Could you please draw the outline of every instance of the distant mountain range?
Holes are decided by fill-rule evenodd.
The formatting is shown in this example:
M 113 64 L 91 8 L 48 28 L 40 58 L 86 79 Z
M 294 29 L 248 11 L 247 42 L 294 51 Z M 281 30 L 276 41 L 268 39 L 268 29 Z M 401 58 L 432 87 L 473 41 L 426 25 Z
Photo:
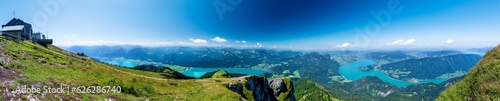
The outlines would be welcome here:
M 249 67 L 264 63 L 271 64 L 276 64 L 286 60 L 295 56 L 301 55 L 301 52 L 289 51 L 280 51 L 260 49 L 243 49 L 221 48 L 212 48 L 200 47 L 196 48 L 188 47 L 154 47 L 156 48 L 137 47 L 133 48 L 127 51 L 125 48 L 121 48 L 118 46 L 106 47 L 108 46 L 93 46 L 90 48 L 85 48 L 81 46 L 75 46 L 67 49 L 68 51 L 75 52 L 83 52 L 90 56 L 106 57 L 110 58 L 115 57 L 123 57 L 129 59 L 133 59 L 146 60 L 156 62 L 160 62 L 168 64 L 185 66 L 188 67 L 203 67 L 207 68 L 214 67 L 233 67 L 231 68 Z
M 322 54 L 315 52 L 301 56 L 297 56 L 290 59 L 286 61 L 284 61 L 277 66 L 270 69 L 276 73 L 280 73 L 286 70 L 293 71 L 297 70 L 300 71 L 301 78 L 302 77 L 306 78 L 325 84 L 330 81 L 328 80 L 324 80 L 332 76 L 337 76 L 341 74 L 337 72 L 339 71 L 340 64 L 330 58 L 330 55 L 326 54 Z
M 243 76 L 231 78 L 223 77 L 224 73 L 214 73 L 209 77 L 218 77 L 214 78 L 194 79 L 167 68 L 148 65 L 142 66 L 138 66 L 132 69 L 109 65 L 96 61 L 91 58 L 82 56 L 66 51 L 55 46 L 49 45 L 46 47 L 33 43 L 29 40 L 21 41 L 16 41 L 0 36 L 0 101 L 7 101 L 16 100 L 43 101 L 66 100 L 70 101 L 77 100 L 85 100 L 92 101 L 96 100 L 119 101 L 125 100 L 142 101 L 146 100 L 161 101 L 189 100 L 200 101 L 214 100 L 218 101 L 227 100 L 234 101 L 238 100 L 295 101 L 294 87 L 290 78 L 277 78 L 270 80 L 264 77 L 256 76 Z
M 365 77 L 353 82 L 338 84 L 340 85 L 332 85 L 327 87 L 334 97 L 339 99 L 352 100 L 358 100 L 365 101 L 369 100 L 382 101 L 415 101 L 417 100 L 430 101 L 434 100 L 440 95 L 438 94 L 452 84 L 462 79 L 463 77 L 456 78 L 454 79 L 450 79 L 446 81 L 439 84 L 430 83 L 415 85 L 411 85 L 407 87 L 403 88 L 399 88 L 395 86 L 383 81 L 376 77 L 368 76 L 370 77 Z
M 434 56 L 442 56 L 435 53 L 431 53 L 433 57 L 422 58 L 418 59 L 409 59 L 391 63 L 383 65 L 379 67 L 380 70 L 389 71 L 410 72 L 406 74 L 396 75 L 401 79 L 405 78 L 408 79 L 414 78 L 425 79 L 436 79 L 437 77 L 447 73 L 453 73 L 458 71 L 462 71 L 467 72 L 481 59 L 481 55 L 469 54 L 461 54 L 451 55 L 439 57 Z M 398 73 L 390 73 L 395 75 Z
M 426 51 L 420 52 L 416 55 L 418 55 L 422 57 L 439 57 L 448 55 L 463 54 L 464 54 L 463 52 L 454 50 L 444 50 L 440 51 Z
M 376 61 L 375 69 L 383 71 L 398 71 L 386 73 L 394 78 L 405 80 L 412 78 L 423 79 L 434 79 L 443 75 L 452 74 L 458 72 L 466 72 L 475 65 L 480 58 L 480 55 L 466 54 L 460 51 L 450 50 L 424 51 L 348 51 L 314 52 L 295 51 L 285 50 L 255 49 L 216 48 L 206 47 L 141 47 L 127 46 L 126 48 L 118 46 L 111 47 L 103 46 L 96 46 L 89 48 L 79 46 L 67 48 L 70 52 L 83 52 L 90 56 L 113 58 L 120 57 L 127 59 L 156 62 L 166 64 L 188 67 L 215 68 L 225 67 L 232 68 L 249 68 L 269 71 L 273 77 L 292 76 L 300 75 L 301 78 L 317 82 L 331 97 L 323 96 L 327 99 L 334 98 L 354 100 L 434 100 L 443 89 L 460 79 L 460 74 L 452 76 L 459 78 L 450 79 L 440 84 L 433 84 L 433 83 L 413 85 L 403 88 L 399 88 L 391 84 L 382 81 L 378 78 L 374 77 L 365 77 L 359 80 L 343 83 L 332 80 L 330 77 L 341 76 L 338 72 L 341 63 L 346 63 L 353 61 L 357 58 L 364 58 Z M 204 77 L 211 78 L 214 73 L 218 75 L 214 77 L 226 77 L 229 73 L 218 71 L 209 73 Z M 301 88 L 304 87 L 300 85 L 295 85 Z M 311 83 L 297 83 L 300 84 L 309 84 Z M 307 92 L 302 94 L 313 93 Z

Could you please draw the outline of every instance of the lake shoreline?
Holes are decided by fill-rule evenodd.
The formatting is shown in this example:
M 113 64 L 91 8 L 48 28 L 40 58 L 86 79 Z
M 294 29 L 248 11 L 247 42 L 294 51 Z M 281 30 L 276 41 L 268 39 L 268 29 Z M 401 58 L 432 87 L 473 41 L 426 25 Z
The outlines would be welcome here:
M 357 58 L 356 61 L 350 63 L 344 64 L 339 67 L 339 72 L 344 78 L 348 80 L 355 81 L 367 76 L 374 76 L 380 79 L 385 82 L 387 82 L 396 86 L 402 88 L 406 87 L 410 85 L 414 85 L 428 83 L 433 83 L 438 84 L 443 82 L 449 79 L 450 78 L 436 79 L 427 80 L 417 79 L 413 79 L 411 80 L 412 82 L 400 80 L 391 77 L 385 73 L 380 71 L 374 70 L 369 70 L 365 71 L 358 69 L 361 67 L 365 67 L 367 66 L 376 64 L 376 62 L 372 60 L 361 58 Z

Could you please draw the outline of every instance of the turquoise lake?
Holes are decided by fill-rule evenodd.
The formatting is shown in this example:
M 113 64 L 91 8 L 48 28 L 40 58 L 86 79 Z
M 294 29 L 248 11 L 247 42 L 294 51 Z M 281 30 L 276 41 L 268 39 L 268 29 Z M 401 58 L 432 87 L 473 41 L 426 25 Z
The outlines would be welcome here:
M 383 72 L 371 70 L 369 71 L 363 71 L 357 68 L 375 64 L 376 62 L 373 61 L 368 59 L 358 58 L 360 59 L 356 59 L 357 61 L 350 63 L 345 64 L 340 66 L 339 69 L 339 73 L 347 79 L 349 80 L 353 80 L 354 81 L 362 78 L 366 76 L 374 76 L 379 78 L 383 81 L 397 86 L 398 87 L 405 87 L 409 85 L 413 85 L 432 82 L 438 84 L 447 80 L 448 79 L 436 79 L 420 81 L 421 82 L 416 83 L 405 81 L 395 79 L 391 78 Z M 234 73 L 252 75 L 260 75 L 266 72 L 262 70 L 257 70 L 245 68 L 200 68 L 194 67 L 187 70 L 181 72 L 182 74 L 193 77 L 198 78 L 199 78 L 205 74 L 205 73 L 220 70 L 224 70 L 230 73 Z M 128 67 L 131 68 L 137 66 L 138 64 L 133 61 L 128 60 L 116 59 L 103 59 L 101 58 L 96 60 L 111 64 Z
M 98 61 L 106 63 L 111 64 L 122 66 L 130 68 L 137 66 L 138 64 L 132 61 L 123 60 L 115 59 L 110 59 L 100 58 L 96 58 Z
M 262 74 L 266 72 L 262 70 L 257 70 L 245 68 L 191 68 L 187 70 L 182 72 L 182 74 L 193 77 L 198 78 L 199 78 L 205 74 L 205 73 L 210 72 L 216 71 L 219 70 L 224 70 L 228 72 L 229 73 L 248 74 L 246 75 L 257 75 L 257 76 Z
M 245 68 L 201 68 L 191 67 L 190 69 L 180 72 L 185 75 L 197 78 L 199 78 L 208 72 L 211 72 L 219 70 L 224 70 L 230 73 L 234 73 L 252 75 L 260 75 L 266 72 L 262 70 L 257 70 Z M 99 61 L 106 63 L 122 66 L 130 68 L 134 67 L 138 65 L 136 62 L 128 60 L 120 59 L 113 59 L 99 58 L 95 58 Z
M 427 80 L 421 81 L 417 83 L 414 83 L 406 81 L 399 80 L 391 78 L 387 75 L 384 73 L 380 71 L 376 71 L 372 70 L 368 71 L 363 71 L 357 68 L 361 67 L 365 67 L 366 66 L 375 64 L 377 62 L 371 61 L 373 60 L 358 58 L 360 59 L 356 59 L 357 61 L 350 63 L 345 64 L 340 66 L 339 71 L 339 73 L 347 79 L 349 80 L 353 80 L 354 81 L 362 78 L 366 76 L 374 76 L 379 78 L 383 81 L 397 86 L 398 87 L 405 87 L 409 85 L 413 85 L 425 83 L 429 83 L 430 82 L 438 84 L 447 80 L 448 79 L 437 79 Z

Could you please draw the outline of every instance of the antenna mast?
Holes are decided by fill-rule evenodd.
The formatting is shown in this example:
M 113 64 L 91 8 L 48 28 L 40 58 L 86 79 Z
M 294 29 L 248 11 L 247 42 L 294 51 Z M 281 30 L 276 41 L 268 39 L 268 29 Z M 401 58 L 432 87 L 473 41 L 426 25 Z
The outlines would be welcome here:
M 15 19 L 15 11 L 13 9 L 12 13 Z

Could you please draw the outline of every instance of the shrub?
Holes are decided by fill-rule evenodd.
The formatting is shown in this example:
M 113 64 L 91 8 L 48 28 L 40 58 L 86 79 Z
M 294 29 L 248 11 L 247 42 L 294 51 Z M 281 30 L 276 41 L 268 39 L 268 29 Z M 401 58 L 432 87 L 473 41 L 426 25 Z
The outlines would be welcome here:
M 146 97 L 156 94 L 156 92 L 154 88 L 148 85 L 147 86 L 141 85 L 137 85 L 135 86 L 122 86 L 123 90 L 122 91 L 127 94 L 131 94 L 137 96 L 137 97 L 148 96 Z
M 157 93 L 155 89 L 152 87 L 148 85 L 144 85 L 130 84 L 124 84 L 123 81 L 115 78 L 114 78 L 112 79 L 111 79 L 106 82 L 105 83 L 106 86 L 120 86 L 122 88 L 122 92 L 124 93 L 133 95 L 139 97 L 145 96 L 149 96 L 153 95 Z M 133 81 L 136 81 L 136 79 L 133 79 Z
M 111 79 L 106 82 L 105 81 L 105 86 L 119 86 L 123 85 L 121 80 L 114 78 L 112 79 Z

